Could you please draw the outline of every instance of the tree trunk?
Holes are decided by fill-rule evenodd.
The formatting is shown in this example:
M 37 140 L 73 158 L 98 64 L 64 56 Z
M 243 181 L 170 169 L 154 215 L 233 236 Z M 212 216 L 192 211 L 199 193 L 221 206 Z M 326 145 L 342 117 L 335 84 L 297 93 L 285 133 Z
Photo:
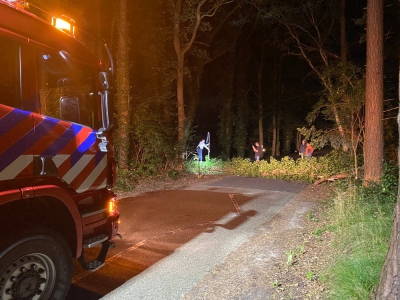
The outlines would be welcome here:
M 298 131 L 297 130 L 296 137 L 296 150 L 299 152 L 300 149 L 299 149 L 302 139 L 301 133 Z
M 284 151 L 284 155 L 286 156 L 290 154 L 292 138 L 293 138 L 293 131 L 291 130 L 292 129 L 287 127 L 283 129 L 283 134 L 284 146 L 283 144 Z
M 229 160 L 231 156 L 232 145 L 233 143 L 234 124 L 235 114 L 233 101 L 234 93 L 234 82 L 235 64 L 230 62 L 234 60 L 235 56 L 235 52 L 231 51 L 227 59 L 228 63 L 228 67 L 226 69 L 226 79 L 225 84 L 220 91 L 220 95 L 224 100 L 220 117 L 219 141 L 221 148 L 222 160 Z
M 178 141 L 181 142 L 184 140 L 185 134 L 185 128 L 186 118 L 184 104 L 184 56 L 184 54 L 177 55 L 177 99 L 178 121 Z
M 364 180 L 367 185 L 369 181 L 378 182 L 383 174 L 384 145 L 383 136 L 383 1 L 379 0 L 368 0 L 367 9 L 367 50 L 366 73 L 366 89 L 365 112 L 365 130 L 364 153 Z
M 181 26 L 182 0 L 175 0 L 172 4 L 174 8 L 174 13 L 173 20 L 174 24 L 173 39 L 173 44 L 177 59 L 177 97 L 178 131 L 178 157 L 182 159 L 182 155 L 188 131 L 187 122 L 187 118 L 185 112 L 184 87 L 184 76 L 185 56 L 186 54 L 192 46 L 196 38 L 203 18 L 207 16 L 208 17 L 214 16 L 220 6 L 231 2 L 215 3 L 214 7 L 203 14 L 201 12 L 202 7 L 206 4 L 207 0 L 200 0 L 197 4 L 193 12 L 196 21 L 194 22 L 193 27 L 188 34 L 188 40 L 185 41 L 182 37 L 187 36 Z
M 258 86 L 258 105 L 259 111 L 258 113 L 259 117 L 258 121 L 259 133 L 260 154 L 260 158 L 264 157 L 263 156 L 264 139 L 263 130 L 263 114 L 264 116 L 263 109 L 263 101 L 262 82 L 263 62 L 262 62 L 257 74 Z
M 174 6 L 175 10 L 174 15 L 174 29 L 173 42 L 177 60 L 177 110 L 178 126 L 177 130 L 178 138 L 178 159 L 181 159 L 184 147 L 185 128 L 186 118 L 184 104 L 184 70 L 185 54 L 187 50 L 182 49 L 181 42 L 181 28 L 180 24 L 181 20 L 182 0 L 176 0 Z
M 278 111 L 278 114 L 276 118 L 276 146 L 275 155 L 279 157 L 281 156 L 280 149 L 280 134 L 281 122 L 281 118 L 280 111 Z
M 347 61 L 348 47 L 346 32 L 346 14 L 345 16 L 346 10 L 346 0 L 341 0 L 340 9 L 340 17 L 341 37 L 341 60 L 342 62 L 346 62 Z
M 399 295 L 400 284 L 399 280 L 400 260 L 400 225 L 400 191 L 399 189 L 395 211 L 395 215 L 391 239 L 390 247 L 388 252 L 386 258 L 382 271 L 379 284 L 374 298 L 378 300 L 383 299 L 398 299 Z M 398 131 L 400 134 L 400 112 L 397 117 L 398 127 Z M 400 100 L 400 68 L 399 70 L 399 102 Z M 400 166 L 400 149 L 398 149 L 398 163 Z
M 249 88 L 247 84 L 247 71 L 248 62 L 250 58 L 250 50 L 247 46 L 242 48 L 238 55 L 234 56 L 234 61 L 231 62 L 236 64 L 235 71 L 235 86 L 236 94 L 235 92 L 236 116 L 235 124 L 234 141 L 234 147 L 236 150 L 236 155 L 241 158 L 245 157 L 246 150 L 248 146 L 247 141 L 248 133 L 247 128 L 249 116 L 249 106 L 247 94 L 248 94 Z
M 382 271 L 379 284 L 377 290 L 375 294 L 375 299 L 378 300 L 384 299 L 389 300 L 393 300 L 398 299 L 400 283 L 399 280 L 398 272 L 400 268 L 400 252 L 398 246 L 399 242 L 400 230 L 399 226 L 400 220 L 400 200 L 398 196 L 395 212 L 394 225 L 392 231 L 392 237 L 390 246 Z
M 116 104 L 118 117 L 117 119 L 118 125 L 115 136 L 115 141 L 118 163 L 119 167 L 123 169 L 128 168 L 129 138 L 129 126 L 130 122 L 129 114 L 130 110 L 129 105 L 129 94 L 130 90 L 129 77 L 129 60 L 128 51 L 129 47 L 128 42 L 128 27 L 126 18 L 127 10 L 127 0 L 121 0 L 120 2 L 118 18 L 118 46 L 116 58 L 117 70 L 116 78 L 117 98 Z
M 236 150 L 236 156 L 242 158 L 245 156 L 246 148 L 246 143 L 248 134 L 247 133 L 247 126 L 249 111 L 248 104 L 248 100 L 246 96 L 243 91 L 237 94 L 236 109 L 236 116 L 234 142 L 234 146 Z
M 204 65 L 205 64 L 199 63 L 196 69 L 190 72 L 189 85 L 188 90 L 189 88 L 189 103 L 187 103 L 187 109 L 186 116 L 188 119 L 193 120 L 198 106 L 200 97 L 199 92 L 200 92 L 201 80 L 204 67 Z
M 271 151 L 271 155 L 272 157 L 276 156 L 276 152 L 277 136 L 277 131 L 276 116 L 276 112 L 274 107 L 272 115 L 272 140 Z

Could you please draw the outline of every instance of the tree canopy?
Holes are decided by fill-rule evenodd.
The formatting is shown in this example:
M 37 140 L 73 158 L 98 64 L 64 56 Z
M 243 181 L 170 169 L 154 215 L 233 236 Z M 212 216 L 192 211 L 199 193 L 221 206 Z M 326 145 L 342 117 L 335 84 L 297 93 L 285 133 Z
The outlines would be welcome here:
M 376 143 L 365 135 L 366 122 L 365 107 L 365 77 L 368 54 L 366 50 L 366 0 L 347 1 L 341 0 L 288 0 L 284 1 L 236 0 L 179 0 L 164 2 L 154 0 L 127 2 L 125 10 L 121 11 L 120 1 L 95 0 L 90 3 L 75 0 L 46 2 L 35 0 L 34 4 L 42 7 L 51 14 L 70 15 L 84 31 L 93 32 L 108 42 L 118 60 L 122 73 L 116 76 L 117 95 L 116 119 L 126 135 L 124 143 L 117 143 L 117 153 L 126 153 L 121 156 L 121 166 L 138 165 L 142 168 L 154 162 L 162 169 L 172 165 L 187 150 L 193 150 L 199 139 L 212 132 L 214 147 L 213 154 L 227 160 L 233 157 L 251 157 L 251 143 L 257 140 L 263 144 L 266 156 L 290 155 L 297 150 L 301 138 L 309 138 L 317 148 L 339 148 L 359 153 L 369 141 L 375 147 Z M 398 17 L 392 12 L 399 7 L 399 1 L 391 0 L 384 11 L 385 17 L 382 29 L 385 39 L 383 67 L 385 79 L 382 92 L 382 111 L 386 114 L 381 118 L 382 128 L 379 151 L 383 153 L 383 143 L 396 145 L 398 138 L 390 132 L 396 130 L 392 110 L 396 107 L 391 100 L 399 94 L 396 88 L 398 81 L 393 65 L 398 64 L 398 56 L 394 50 L 398 48 Z M 126 23 L 121 22 L 122 15 L 126 15 Z M 125 55 L 118 55 L 125 48 Z M 123 45 L 128 40 L 131 44 Z

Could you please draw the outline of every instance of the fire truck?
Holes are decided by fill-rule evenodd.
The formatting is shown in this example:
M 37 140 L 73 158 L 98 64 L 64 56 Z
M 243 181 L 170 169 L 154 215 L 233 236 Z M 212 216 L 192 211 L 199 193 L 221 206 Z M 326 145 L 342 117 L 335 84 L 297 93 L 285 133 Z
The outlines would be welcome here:
M 116 206 L 116 197 L 112 190 L 116 177 L 116 165 L 113 157 L 112 132 L 112 84 L 113 66 L 111 54 L 105 44 L 106 62 L 100 63 L 99 56 L 94 55 L 92 49 L 75 37 L 73 24 L 64 19 L 54 17 L 48 22 L 33 12 L 23 0 L 0 0 L 0 299 L 65 299 L 71 283 L 73 259 L 77 259 L 86 270 L 95 270 L 103 265 L 109 248 L 114 246 L 113 240 L 118 234 L 119 213 Z M 95 248 L 89 253 L 97 258 L 87 261 L 83 250 L 88 248 Z

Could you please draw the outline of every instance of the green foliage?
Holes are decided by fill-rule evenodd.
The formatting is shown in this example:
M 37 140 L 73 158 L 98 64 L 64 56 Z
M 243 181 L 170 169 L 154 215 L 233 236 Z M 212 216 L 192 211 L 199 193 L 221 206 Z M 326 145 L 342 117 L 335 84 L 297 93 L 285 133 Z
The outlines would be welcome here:
M 242 158 L 245 156 L 246 141 L 248 133 L 247 132 L 248 118 L 249 112 L 248 105 L 246 100 L 246 96 L 244 96 L 239 100 L 240 96 L 237 96 L 237 110 L 235 119 L 234 140 L 234 147 L 237 152 L 237 157 Z
M 336 128 L 324 129 L 317 130 L 314 126 L 307 128 L 297 128 L 307 139 L 311 139 L 312 143 L 315 148 L 321 148 L 328 145 L 335 149 L 339 149 L 344 146 L 351 149 L 357 149 L 362 140 L 362 130 L 364 121 L 363 116 L 363 108 L 365 96 L 365 84 L 361 70 L 351 63 L 335 62 L 328 66 L 324 67 L 320 75 L 321 81 L 325 83 L 325 89 L 319 102 L 314 105 L 313 110 L 307 115 L 307 122 L 311 125 L 315 120 L 317 116 L 322 115 L 325 119 L 336 123 Z M 339 131 L 339 124 L 343 130 Z
M 297 247 L 293 250 L 286 251 L 287 259 L 287 265 L 289 266 L 293 265 L 297 263 L 297 259 L 299 259 L 301 255 L 305 253 L 305 246 L 304 244 L 302 245 Z
M 276 179 L 293 180 L 308 182 L 312 182 L 323 176 L 323 178 L 342 173 L 352 174 L 352 157 L 350 153 L 346 153 L 342 151 L 332 151 L 331 153 L 325 156 L 316 158 L 300 160 L 295 160 L 290 157 L 285 157 L 279 161 L 271 157 L 269 164 L 265 159 L 258 162 L 252 162 L 246 159 L 235 158 L 225 164 L 225 173 L 235 175 L 250 177 L 264 177 Z
M 335 286 L 329 295 L 329 299 L 360 299 L 358 300 L 370 299 L 372 290 L 374 289 L 379 279 L 380 273 L 384 260 L 384 256 L 380 255 L 378 259 L 375 254 L 373 257 L 366 253 L 358 253 L 358 255 L 351 256 L 340 261 L 335 267 L 333 271 L 336 275 L 333 277 L 332 284 Z
M 168 94 L 147 98 L 137 97 L 133 110 L 132 121 L 131 150 L 131 168 L 143 172 L 148 175 L 156 175 L 164 172 L 171 168 L 176 158 L 176 152 L 175 135 L 176 129 L 171 124 L 171 115 L 164 106 Z
M 313 271 L 310 271 L 306 273 L 306 277 L 308 280 L 312 280 L 315 279 L 316 275 Z
M 273 283 L 273 287 L 279 287 L 280 285 L 278 280 L 276 278 Z
M 137 174 L 128 170 L 120 169 L 118 169 L 117 180 L 117 184 L 115 187 L 116 190 L 132 190 L 135 188 L 135 184 L 137 181 Z
M 298 128 L 297 129 L 306 140 L 310 141 L 311 145 L 316 149 L 321 149 L 326 146 L 330 146 L 334 149 L 340 149 L 342 144 L 343 140 L 338 131 L 334 130 L 317 130 L 313 124 L 310 128 L 306 127 Z
M 184 168 L 187 172 L 197 174 L 207 174 L 212 175 L 223 174 L 224 170 L 224 163 L 222 160 L 213 158 L 209 159 L 207 155 L 206 157 L 206 161 L 203 161 L 199 163 L 197 160 L 191 160 L 185 161 L 184 166 Z
M 340 253 L 335 263 L 326 272 L 330 280 L 327 282 L 331 290 L 330 299 L 368 299 L 378 282 L 381 270 L 388 248 L 393 222 L 392 217 L 396 199 L 398 185 L 397 181 L 396 168 L 387 167 L 381 182 L 365 188 L 360 184 L 348 182 L 346 189 L 340 188 L 334 200 L 334 204 L 331 211 L 332 223 L 337 227 L 335 243 Z
M 312 211 L 308 212 L 307 215 L 308 219 L 314 222 L 318 222 L 318 219 L 314 216 Z
M 318 236 L 322 235 L 323 233 L 327 231 L 334 232 L 336 229 L 337 228 L 333 225 L 331 225 L 323 228 L 319 228 L 313 231 L 312 234 Z
M 286 252 L 287 258 L 287 265 L 291 265 L 293 264 L 293 260 L 294 256 L 293 250 L 290 250 Z

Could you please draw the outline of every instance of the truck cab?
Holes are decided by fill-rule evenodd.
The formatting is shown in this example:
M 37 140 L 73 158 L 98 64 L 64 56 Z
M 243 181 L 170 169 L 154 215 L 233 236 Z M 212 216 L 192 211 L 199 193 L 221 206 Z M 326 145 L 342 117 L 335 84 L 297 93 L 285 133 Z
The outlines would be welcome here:
M 67 296 L 72 274 L 72 258 L 77 259 L 85 269 L 94 271 L 104 264 L 108 249 L 114 246 L 113 240 L 118 234 L 119 213 L 116 206 L 116 197 L 112 190 L 116 179 L 116 165 L 113 155 L 111 108 L 112 92 L 112 59 L 110 54 L 110 67 L 104 68 L 92 50 L 75 38 L 70 26 L 68 31 L 43 20 L 27 10 L 25 1 L 0 1 L 0 207 L 0 299 L 63 299 Z M 84 250 L 100 244 L 101 248 L 97 258 L 91 261 L 85 261 Z

